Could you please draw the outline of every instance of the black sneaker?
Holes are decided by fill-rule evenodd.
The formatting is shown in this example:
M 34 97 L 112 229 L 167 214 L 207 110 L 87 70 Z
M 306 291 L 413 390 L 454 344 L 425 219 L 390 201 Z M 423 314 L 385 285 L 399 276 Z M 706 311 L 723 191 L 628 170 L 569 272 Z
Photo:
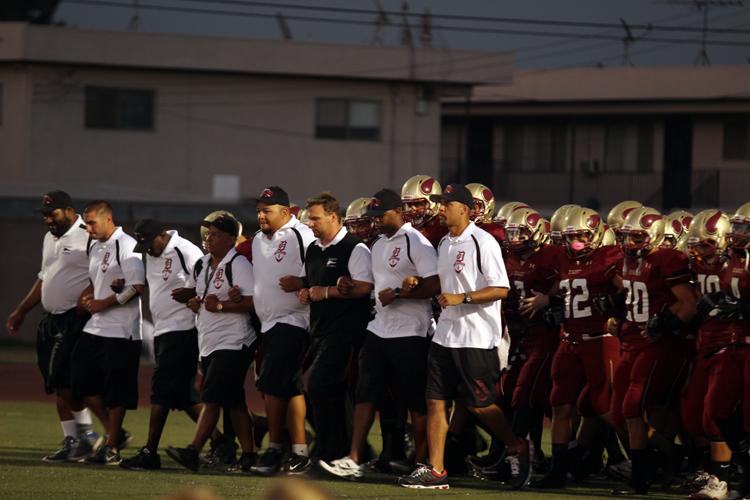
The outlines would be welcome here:
M 529 483 L 531 476 L 531 460 L 534 453 L 533 444 L 524 438 L 524 444 L 521 452 L 511 453 L 507 453 L 505 460 L 508 464 L 510 468 L 510 476 L 508 483 L 513 489 L 520 489 L 526 487 Z
M 144 447 L 139 450 L 135 456 L 122 460 L 119 466 L 126 469 L 141 470 L 159 470 L 161 467 L 161 462 L 159 454 L 151 451 L 146 447 Z
M 285 472 L 290 475 L 302 475 L 307 473 L 312 467 L 312 460 L 308 456 L 292 453 L 289 459 L 284 467 Z
M 260 458 L 256 466 L 251 467 L 251 471 L 258 474 L 268 476 L 276 475 L 280 471 L 282 463 L 282 450 L 274 448 L 268 448 Z
M 42 461 L 48 463 L 58 463 L 66 461 L 71 452 L 75 447 L 77 441 L 74 437 L 70 436 L 66 436 L 63 440 L 60 449 L 53 453 L 42 458 Z
M 397 482 L 400 486 L 415 489 L 449 489 L 447 474 L 444 470 L 442 474 L 438 474 L 431 466 L 421 464 L 408 476 L 399 478 Z
M 229 439 L 222 436 L 222 437 L 212 442 L 209 451 L 202 458 L 203 464 L 209 467 L 223 467 L 235 464 L 237 457 L 237 451 L 239 447 L 234 439 Z
M 180 465 L 195 472 L 198 472 L 200 467 L 199 454 L 197 449 L 191 447 L 179 448 L 168 446 L 166 450 L 167 455 Z
M 250 473 L 253 466 L 255 466 L 258 460 L 258 455 L 254 452 L 250 452 L 246 453 L 242 453 L 239 459 L 232 465 L 225 470 L 230 473 Z
M 122 460 L 122 459 L 118 451 L 111 447 L 106 445 L 100 447 L 96 452 L 83 460 L 84 463 L 91 465 L 118 465 Z
M 68 461 L 79 462 L 88 456 L 94 451 L 96 443 L 100 440 L 100 436 L 96 432 L 89 430 L 76 440 L 75 444 L 68 455 Z
M 133 440 L 132 435 L 128 431 L 123 428 L 121 428 L 119 435 L 119 439 L 117 449 L 122 450 L 126 448 Z

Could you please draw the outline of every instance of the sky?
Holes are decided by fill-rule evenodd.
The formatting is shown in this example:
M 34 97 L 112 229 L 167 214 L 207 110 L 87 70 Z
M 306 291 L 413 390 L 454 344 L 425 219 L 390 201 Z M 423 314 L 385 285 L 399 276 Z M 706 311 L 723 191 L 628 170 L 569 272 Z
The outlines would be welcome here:
M 704 12 L 688 0 L 409 0 L 409 12 L 421 13 L 428 8 L 433 15 L 475 16 L 485 20 L 433 19 L 432 47 L 496 52 L 513 51 L 518 68 L 547 68 L 602 65 L 607 67 L 624 65 L 624 28 L 568 26 L 501 21 L 497 18 L 549 21 L 607 23 L 664 26 L 701 28 Z M 314 11 L 290 8 L 295 5 L 374 10 L 378 0 L 269 0 L 248 5 L 245 0 L 61 0 L 54 21 L 71 26 L 100 29 L 273 39 L 280 39 L 282 34 L 275 16 L 278 12 L 286 16 L 293 40 L 355 44 L 372 44 L 375 38 L 375 14 L 354 14 L 335 11 Z M 709 0 L 718 3 L 730 3 L 735 5 L 712 5 L 709 9 L 709 28 L 747 30 L 743 33 L 709 33 L 708 40 L 737 43 L 743 46 L 707 45 L 707 56 L 711 64 L 750 64 L 750 0 Z M 630 46 L 630 60 L 634 66 L 671 65 L 691 65 L 699 61 L 700 44 L 681 41 L 699 42 L 700 32 L 633 29 L 635 40 Z M 402 30 L 400 16 L 389 16 L 390 24 L 383 30 L 383 44 L 393 45 L 400 43 Z M 152 10 L 148 6 L 258 14 L 270 17 L 250 17 L 238 14 Z M 401 11 L 402 0 L 379 0 L 385 11 Z M 295 19 L 295 16 L 337 19 L 338 24 Z M 414 39 L 419 40 L 418 18 L 411 18 Z M 567 37 L 544 36 L 538 32 L 566 33 Z M 584 38 L 592 34 L 607 36 L 613 39 Z M 536 34 L 507 33 L 509 30 L 531 32 Z M 142 7 L 136 11 L 132 5 L 137 3 Z M 473 29 L 468 31 L 454 29 L 460 27 Z M 93 5 L 96 1 L 111 5 Z M 351 24 L 352 19 L 364 24 Z

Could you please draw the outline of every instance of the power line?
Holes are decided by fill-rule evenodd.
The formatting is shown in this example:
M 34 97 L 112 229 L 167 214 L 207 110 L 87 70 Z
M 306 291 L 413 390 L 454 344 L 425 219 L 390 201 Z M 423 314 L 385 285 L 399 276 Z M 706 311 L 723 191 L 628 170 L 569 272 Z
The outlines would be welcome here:
M 476 33 L 562 38 L 578 39 L 579 40 L 588 39 L 622 41 L 622 36 L 591 33 L 581 33 L 546 31 L 535 31 L 515 29 L 468 27 L 446 25 L 433 25 L 433 29 L 437 30 Z M 227 16 L 238 16 L 255 18 L 276 19 L 276 14 L 272 14 L 187 7 L 147 4 L 141 4 L 140 9 L 146 10 Z M 335 24 L 360 25 L 372 26 L 372 20 L 365 20 L 300 16 L 291 16 L 284 16 L 289 20 Z M 117 8 L 131 8 L 131 5 L 107 0 L 64 0 L 68 3 Z M 650 43 L 668 43 L 694 45 L 703 43 L 702 41 L 685 38 L 659 38 L 653 37 L 646 40 Z M 705 42 L 711 45 L 720 46 L 750 47 L 750 42 L 727 40 L 712 40 Z M 741 30 L 746 34 L 750 34 L 750 30 Z

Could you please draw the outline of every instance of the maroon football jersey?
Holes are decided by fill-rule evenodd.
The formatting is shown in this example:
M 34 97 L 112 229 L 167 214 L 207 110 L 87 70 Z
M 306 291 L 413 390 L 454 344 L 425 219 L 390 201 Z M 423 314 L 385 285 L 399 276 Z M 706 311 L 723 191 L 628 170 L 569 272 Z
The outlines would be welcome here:
M 251 236 L 235 247 L 237 253 L 246 257 L 248 261 L 252 263 L 253 259 L 252 258 L 252 244 L 253 236 Z
M 697 349 L 700 353 L 709 353 L 727 346 L 732 343 L 731 320 L 714 317 L 708 317 L 703 319 L 698 331 Z M 701 295 L 722 291 L 731 293 L 730 284 L 728 279 L 721 280 L 721 276 L 726 273 L 728 262 L 721 262 L 713 266 L 696 260 L 691 262 L 691 269 L 696 279 Z
M 731 256 L 730 260 L 720 276 L 722 289 L 727 291 L 734 297 L 742 300 L 746 302 L 750 301 L 750 262 L 746 256 L 741 254 L 736 254 Z M 732 324 L 732 331 L 738 341 L 742 343 L 746 343 L 745 337 L 750 337 L 750 319 L 746 318 L 742 320 L 738 319 L 733 319 Z
M 651 343 L 640 333 L 645 329 L 646 323 L 650 318 L 661 311 L 665 306 L 669 307 L 677 301 L 671 290 L 675 285 L 689 283 L 692 277 L 687 256 L 680 252 L 672 249 L 663 249 L 649 254 L 642 258 L 624 258 L 622 271 L 623 285 L 627 293 L 626 302 L 627 315 L 620 334 L 623 349 L 627 351 L 637 350 L 646 347 Z
M 613 278 L 621 272 L 623 256 L 621 249 L 615 246 L 605 246 L 599 248 L 586 257 L 580 258 L 574 258 L 565 253 L 561 259 L 559 268 L 560 278 L 559 289 L 565 301 L 565 317 L 563 323 L 563 329 L 566 333 L 574 336 L 587 335 L 601 335 L 606 333 L 606 324 L 609 316 L 599 311 L 592 302 L 592 297 L 596 295 L 611 295 L 616 293 L 617 289 L 613 283 Z
M 488 223 L 479 225 L 477 226 L 492 235 L 502 248 L 505 246 L 506 240 L 505 228 L 500 224 L 492 222 Z
M 439 217 L 435 216 L 426 223 L 417 229 L 426 237 L 435 248 L 437 248 L 441 240 L 449 231 L 447 227 L 440 224 Z

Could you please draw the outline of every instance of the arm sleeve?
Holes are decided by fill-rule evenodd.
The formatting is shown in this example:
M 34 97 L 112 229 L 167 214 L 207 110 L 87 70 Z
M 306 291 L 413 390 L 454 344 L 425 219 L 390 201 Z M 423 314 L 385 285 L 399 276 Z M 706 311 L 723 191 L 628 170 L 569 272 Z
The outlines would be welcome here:
M 141 254 L 133 252 L 136 242 L 132 239 L 126 239 L 124 238 L 120 240 L 120 249 L 121 253 L 120 258 L 121 269 L 124 277 L 126 285 L 145 285 L 145 271 Z
M 427 239 L 420 235 L 416 238 L 414 234 L 410 234 L 409 237 L 413 243 L 411 247 L 412 255 L 418 276 L 424 278 L 434 276 L 438 274 L 437 267 L 437 252 Z
M 375 282 L 372 275 L 371 256 L 371 252 L 364 243 L 359 243 L 353 250 L 348 263 L 348 268 L 352 279 L 358 281 L 370 283 Z
M 509 278 L 504 263 L 500 246 L 493 238 L 479 242 L 482 248 L 481 257 L 481 262 L 484 275 L 488 285 L 492 287 L 510 288 Z
M 204 256 L 203 252 L 196 246 L 191 244 L 190 245 L 186 245 L 181 249 L 183 252 L 187 269 L 189 273 L 189 279 L 192 278 L 195 266 L 198 260 L 200 260 Z
M 243 296 L 252 296 L 254 293 L 254 282 L 253 267 L 250 262 L 244 259 L 236 259 L 232 264 L 233 284 L 238 287 Z

